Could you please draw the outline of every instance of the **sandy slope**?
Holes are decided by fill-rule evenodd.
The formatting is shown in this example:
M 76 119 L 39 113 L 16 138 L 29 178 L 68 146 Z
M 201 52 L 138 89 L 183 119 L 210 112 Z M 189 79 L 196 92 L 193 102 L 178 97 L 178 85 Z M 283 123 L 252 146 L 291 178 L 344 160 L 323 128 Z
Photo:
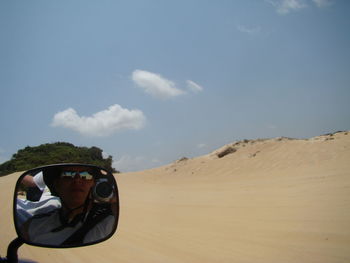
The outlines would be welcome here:
M 120 189 L 121 209 L 120 224 L 116 235 L 104 243 L 90 247 L 73 249 L 48 249 L 32 247 L 25 245 L 20 248 L 20 257 L 41 262 L 214 262 L 318 262 L 350 262 L 350 133 L 344 132 L 314 138 L 307 140 L 291 140 L 284 138 L 239 142 L 228 145 L 208 155 L 193 159 L 179 161 L 164 167 L 141 172 L 115 175 Z M 1 255 L 5 253 L 7 244 L 15 235 L 11 220 L 7 220 L 11 213 L 12 188 L 18 174 L 0 178 L 1 218 Z M 232 153 L 220 158 L 217 157 L 231 147 Z

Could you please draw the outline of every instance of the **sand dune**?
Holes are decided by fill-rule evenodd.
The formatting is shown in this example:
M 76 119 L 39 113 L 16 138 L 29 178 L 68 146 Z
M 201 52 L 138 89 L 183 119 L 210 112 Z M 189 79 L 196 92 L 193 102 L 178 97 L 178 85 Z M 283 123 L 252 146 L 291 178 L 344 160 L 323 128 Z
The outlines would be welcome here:
M 192 159 L 183 159 L 163 167 L 135 173 L 116 174 L 116 178 L 119 186 L 121 206 L 120 222 L 116 235 L 106 242 L 89 247 L 72 249 L 52 249 L 40 248 L 23 245 L 19 251 L 20 258 L 43 262 L 201 262 L 286 262 L 313 262 L 317 263 L 350 262 L 350 132 L 340 132 L 335 134 L 321 136 L 306 140 L 294 140 L 286 138 L 235 142 L 204 156 Z M 20 173 L 0 178 L 1 196 L 1 255 L 5 255 L 8 242 L 15 237 L 11 216 L 12 210 L 12 192 L 16 179 Z

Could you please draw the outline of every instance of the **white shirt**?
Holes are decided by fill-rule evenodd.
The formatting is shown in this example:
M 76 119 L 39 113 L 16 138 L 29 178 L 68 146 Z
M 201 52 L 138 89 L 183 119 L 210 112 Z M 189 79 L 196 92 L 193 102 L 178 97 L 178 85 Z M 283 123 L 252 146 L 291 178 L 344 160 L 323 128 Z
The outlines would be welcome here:
M 50 212 L 51 211 L 61 207 L 60 197 L 52 196 L 49 191 L 48 193 L 45 189 L 39 201 L 36 202 L 17 198 L 16 215 L 18 225 L 20 226 L 26 221 L 33 216 L 37 214 L 41 214 Z
M 43 214 L 61 207 L 60 197 L 55 196 L 51 195 L 49 189 L 44 182 L 43 175 L 42 171 L 41 171 L 34 176 L 33 177 L 33 181 L 42 192 L 42 194 L 39 201 L 35 201 L 25 200 L 18 198 L 17 197 L 16 216 L 18 225 L 21 226 L 23 223 L 36 214 Z
M 61 226 L 62 226 L 59 213 L 59 208 L 53 212 L 47 215 L 37 218 L 33 218 L 30 223 L 28 227 L 29 240 L 34 243 L 46 245 L 50 245 L 59 246 L 68 238 L 80 228 L 84 224 L 80 221 L 74 226 L 67 226 L 60 230 L 56 232 L 52 232 L 52 230 Z M 115 222 L 115 216 L 109 215 L 98 223 L 90 230 L 88 231 L 83 240 L 83 243 L 95 242 L 104 238 L 108 236 L 112 232 Z

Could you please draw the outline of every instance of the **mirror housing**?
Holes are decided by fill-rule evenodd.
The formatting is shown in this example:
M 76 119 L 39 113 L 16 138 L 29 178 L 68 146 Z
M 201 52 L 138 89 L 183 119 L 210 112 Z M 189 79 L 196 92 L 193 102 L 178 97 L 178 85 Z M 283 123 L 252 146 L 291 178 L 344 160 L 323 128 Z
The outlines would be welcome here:
M 56 164 L 34 168 L 23 173 L 17 181 L 14 196 L 13 205 L 15 228 L 19 238 L 25 243 L 30 245 L 55 248 L 64 248 L 85 246 L 95 244 L 107 240 L 116 232 L 119 216 L 119 201 L 117 184 L 112 173 L 101 167 L 83 164 Z

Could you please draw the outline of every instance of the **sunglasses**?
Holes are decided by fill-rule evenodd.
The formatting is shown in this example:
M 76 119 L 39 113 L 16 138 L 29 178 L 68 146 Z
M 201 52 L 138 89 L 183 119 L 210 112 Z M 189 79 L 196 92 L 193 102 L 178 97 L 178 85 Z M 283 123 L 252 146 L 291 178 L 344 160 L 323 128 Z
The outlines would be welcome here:
M 87 171 L 63 171 L 61 174 L 61 178 L 70 179 L 76 178 L 74 177 L 77 175 L 79 175 L 81 179 L 86 180 L 92 180 L 94 176 Z

